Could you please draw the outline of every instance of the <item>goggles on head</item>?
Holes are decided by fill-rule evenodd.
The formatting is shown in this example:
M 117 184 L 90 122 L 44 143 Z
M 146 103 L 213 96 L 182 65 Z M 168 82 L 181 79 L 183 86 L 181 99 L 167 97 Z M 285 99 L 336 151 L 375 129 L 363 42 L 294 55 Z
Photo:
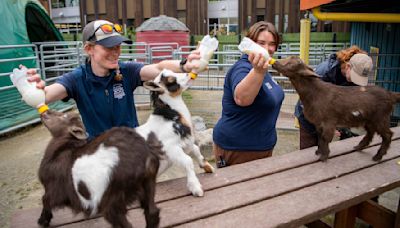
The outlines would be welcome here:
M 112 25 L 110 24 L 104 24 L 95 29 L 95 30 L 90 38 L 88 39 L 89 41 L 93 39 L 94 36 L 95 38 L 96 33 L 100 28 L 104 34 L 109 34 L 113 33 L 113 29 L 114 30 L 118 33 L 122 33 L 122 29 L 121 25 L 117 24 Z

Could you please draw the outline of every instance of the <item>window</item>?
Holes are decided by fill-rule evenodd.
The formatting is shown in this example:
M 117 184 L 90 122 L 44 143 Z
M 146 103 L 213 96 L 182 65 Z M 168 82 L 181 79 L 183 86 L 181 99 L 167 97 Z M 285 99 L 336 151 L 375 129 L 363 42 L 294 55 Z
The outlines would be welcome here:
M 236 18 L 210 18 L 209 21 L 209 31 L 210 35 L 233 35 L 237 34 L 238 30 L 238 19 Z
M 79 0 L 55 0 L 54 2 L 53 0 L 51 4 L 52 8 L 59 8 L 70 7 L 79 6 Z

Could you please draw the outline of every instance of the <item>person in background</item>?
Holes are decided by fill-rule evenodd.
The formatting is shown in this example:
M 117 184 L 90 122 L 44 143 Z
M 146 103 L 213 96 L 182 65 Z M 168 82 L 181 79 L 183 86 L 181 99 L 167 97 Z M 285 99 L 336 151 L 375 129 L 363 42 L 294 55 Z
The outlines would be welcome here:
M 341 50 L 336 53 L 331 54 L 327 60 L 321 63 L 316 67 L 315 72 L 320 75 L 322 80 L 340 86 L 366 86 L 368 83 L 368 75 L 372 70 L 373 67 L 372 60 L 367 54 L 367 53 L 356 46 L 350 46 L 352 47 L 342 50 Z M 304 116 L 303 111 L 303 106 L 300 100 L 298 101 L 295 108 L 295 116 L 298 120 L 300 127 L 300 149 L 308 148 L 317 145 L 318 141 L 316 129 Z M 341 140 L 349 137 L 358 136 L 348 128 L 338 128 L 336 134 Z
M 272 77 L 268 70 L 268 60 L 264 59 L 262 54 L 243 54 L 239 60 L 230 68 L 225 78 L 222 102 L 222 113 L 220 118 L 214 128 L 213 135 L 213 150 L 217 163 L 217 167 L 223 167 L 272 156 L 272 152 L 277 140 L 276 123 L 284 96 L 283 90 Z M 279 36 L 273 24 L 264 21 L 260 21 L 251 26 L 246 36 L 267 50 L 271 57 L 277 49 L 279 42 Z
M 121 26 L 105 20 L 98 20 L 88 23 L 83 30 L 83 37 L 84 49 L 88 56 L 86 63 L 78 67 L 74 70 L 59 77 L 56 82 L 46 87 L 45 82 L 41 80 L 35 69 L 28 69 L 28 80 L 37 82 L 37 87 L 45 90 L 47 104 L 60 100 L 66 101 L 70 99 L 74 99 L 81 116 L 90 140 L 109 129 L 116 126 L 121 126 L 134 127 L 138 126 L 138 121 L 135 108 L 133 92 L 137 87 L 142 85 L 143 81 L 152 80 L 165 68 L 177 72 L 190 72 L 194 66 L 190 61 L 201 58 L 197 50 L 190 52 L 187 60 L 165 60 L 155 64 L 145 65 L 141 63 L 133 62 L 121 62 L 119 59 L 121 52 L 121 43 L 133 43 L 129 40 L 121 35 L 122 31 Z

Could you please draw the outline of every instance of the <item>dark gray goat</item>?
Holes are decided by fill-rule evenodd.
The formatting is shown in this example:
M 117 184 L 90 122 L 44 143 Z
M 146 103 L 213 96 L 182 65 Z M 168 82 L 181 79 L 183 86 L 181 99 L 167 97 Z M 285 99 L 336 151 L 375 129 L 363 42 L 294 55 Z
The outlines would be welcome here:
M 382 138 L 382 143 L 377 153 L 372 159 L 379 162 L 386 153 L 391 143 L 392 132 L 390 129 L 390 117 L 395 103 L 400 102 L 400 93 L 391 92 L 377 86 L 339 86 L 322 81 L 318 75 L 297 56 L 292 56 L 285 59 L 277 61 L 271 66 L 279 72 L 289 78 L 292 84 L 295 88 L 304 106 L 304 114 L 308 121 L 316 126 L 318 138 L 318 147 L 316 154 L 320 154 L 320 160 L 326 161 L 329 156 L 329 143 L 332 141 L 336 127 L 364 127 L 367 132 L 365 136 L 355 148 L 357 150 L 361 150 L 369 145 L 375 132 L 379 134 Z
M 125 127 L 116 127 L 107 131 L 90 142 L 86 141 L 86 132 L 78 114 L 72 113 L 66 114 L 50 110 L 42 114 L 41 119 L 53 136 L 47 147 L 39 169 L 39 178 L 45 190 L 42 200 L 43 209 L 38 222 L 41 226 L 49 226 L 52 216 L 52 209 L 68 206 L 76 213 L 83 212 L 87 216 L 93 216 L 100 212 L 113 227 L 132 227 L 126 217 L 127 206 L 138 199 L 144 211 L 147 227 L 157 227 L 159 223 L 159 210 L 156 206 L 154 199 L 157 172 L 159 167 L 159 160 L 162 155 L 161 146 L 155 135 L 151 133 L 146 142 L 134 129 Z

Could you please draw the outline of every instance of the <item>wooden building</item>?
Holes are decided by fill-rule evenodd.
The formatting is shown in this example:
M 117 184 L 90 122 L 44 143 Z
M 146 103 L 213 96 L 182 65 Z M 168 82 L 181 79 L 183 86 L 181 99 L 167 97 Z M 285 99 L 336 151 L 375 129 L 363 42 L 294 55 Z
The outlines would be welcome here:
M 129 26 L 137 27 L 147 19 L 155 16 L 164 15 L 175 17 L 187 25 L 192 34 L 196 34 L 203 35 L 209 33 L 208 22 L 208 14 L 209 0 L 121 0 L 117 1 L 107 0 L 88 0 L 86 1 L 80 1 L 81 11 L 81 24 L 83 25 L 95 19 L 102 18 L 112 21 L 118 21 Z M 245 31 L 250 25 L 257 21 L 266 20 L 275 22 L 280 32 L 295 32 L 299 32 L 299 23 L 300 17 L 299 4 L 299 0 L 235 0 L 239 6 L 236 16 L 238 19 L 238 32 Z M 285 23 L 287 28 L 285 31 Z
M 164 15 L 177 18 L 188 26 L 192 34 L 207 34 L 207 14 L 208 0 L 116 0 L 86 0 L 88 1 L 80 0 L 81 20 L 81 24 L 84 25 L 91 21 L 100 18 L 121 23 L 130 26 L 137 27 L 141 25 L 145 20 L 155 16 Z
M 238 5 L 235 17 L 237 22 L 237 33 L 242 33 L 252 24 L 258 21 L 266 20 L 274 23 L 280 33 L 291 33 L 299 32 L 300 28 L 300 20 L 305 13 L 300 11 L 300 0 L 231 0 L 219 1 L 197 0 L 99 0 L 80 0 L 80 6 L 81 24 L 84 25 L 93 20 L 101 18 L 121 23 L 130 26 L 137 27 L 142 24 L 145 20 L 155 16 L 164 15 L 174 17 L 185 23 L 190 30 L 191 34 L 204 35 L 210 32 L 209 23 L 210 18 L 208 17 L 209 7 L 216 2 L 230 2 Z M 317 22 L 314 31 L 327 32 L 348 32 L 349 28 L 348 23 L 344 22 Z
M 300 19 L 304 16 L 305 12 L 300 11 L 300 0 L 197 0 L 79 0 L 79 9 L 77 9 L 76 15 L 80 15 L 80 24 L 77 20 L 74 24 L 82 25 L 82 27 L 89 22 L 100 18 L 105 19 L 136 28 L 149 18 L 164 15 L 177 18 L 188 26 L 192 34 L 203 35 L 208 34 L 211 30 L 210 24 L 215 23 L 215 18 L 209 15 L 210 10 L 221 11 L 218 17 L 223 17 L 225 8 L 216 9 L 214 5 L 219 4 L 235 5 L 235 9 L 230 16 L 233 22 L 233 26 L 236 34 L 245 31 L 252 24 L 258 21 L 265 20 L 274 23 L 280 33 L 295 33 L 300 31 Z M 313 31 L 324 32 L 350 32 L 349 23 L 343 22 L 315 22 Z M 49 13 L 53 17 L 57 18 L 63 10 L 58 7 L 61 5 L 67 6 L 67 0 L 39 0 Z M 57 12 L 52 13 L 55 7 Z M 66 15 L 71 13 L 63 13 Z

